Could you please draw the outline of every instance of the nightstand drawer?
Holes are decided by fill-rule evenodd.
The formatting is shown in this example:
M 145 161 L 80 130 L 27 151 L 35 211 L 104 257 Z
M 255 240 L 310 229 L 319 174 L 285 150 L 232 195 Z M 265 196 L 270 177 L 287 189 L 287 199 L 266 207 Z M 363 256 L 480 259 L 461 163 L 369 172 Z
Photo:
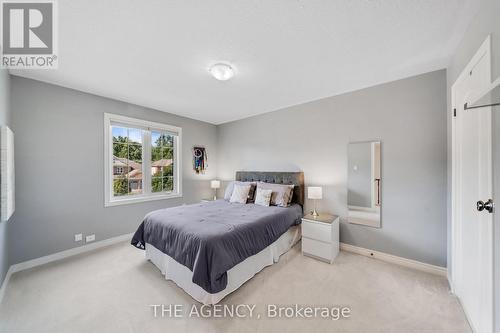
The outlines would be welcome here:
M 308 254 L 330 261 L 332 260 L 332 244 L 326 243 L 319 241 L 311 239 L 306 238 L 302 237 L 302 251 L 304 254 Z
M 332 241 L 332 234 L 331 236 L 332 230 L 331 225 L 327 224 L 320 223 L 308 222 L 307 220 L 303 220 L 302 225 L 302 236 L 308 238 L 318 240 L 329 243 Z

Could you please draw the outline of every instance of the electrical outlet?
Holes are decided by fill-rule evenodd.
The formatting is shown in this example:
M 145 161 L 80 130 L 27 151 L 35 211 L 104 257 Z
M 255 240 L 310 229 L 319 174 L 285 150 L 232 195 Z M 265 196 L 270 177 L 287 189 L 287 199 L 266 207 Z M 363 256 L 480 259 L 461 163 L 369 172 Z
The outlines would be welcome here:
M 75 242 L 79 242 L 82 241 L 83 237 L 81 233 L 79 234 L 75 234 L 74 236 L 74 240 Z
M 90 235 L 86 236 L 86 243 L 93 242 L 95 239 L 95 234 Z

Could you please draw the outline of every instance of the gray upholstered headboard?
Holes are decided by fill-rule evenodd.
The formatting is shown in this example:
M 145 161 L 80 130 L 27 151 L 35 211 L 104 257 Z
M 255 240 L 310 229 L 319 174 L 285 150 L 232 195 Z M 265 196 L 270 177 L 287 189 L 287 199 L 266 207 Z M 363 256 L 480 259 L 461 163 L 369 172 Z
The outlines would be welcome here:
M 303 206 L 304 204 L 304 172 L 265 172 L 243 171 L 237 171 L 235 180 L 240 181 L 259 181 L 271 183 L 282 184 L 286 184 L 295 185 L 294 190 L 294 194 L 291 202 L 297 203 Z

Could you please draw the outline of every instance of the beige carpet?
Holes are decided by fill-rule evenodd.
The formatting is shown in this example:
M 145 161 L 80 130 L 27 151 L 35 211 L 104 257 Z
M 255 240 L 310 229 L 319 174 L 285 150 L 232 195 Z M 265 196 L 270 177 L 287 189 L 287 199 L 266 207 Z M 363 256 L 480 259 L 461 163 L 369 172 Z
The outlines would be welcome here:
M 279 263 L 265 269 L 222 302 L 224 304 L 256 304 L 256 312 L 262 313 L 261 318 L 182 318 L 154 317 L 150 304 L 182 304 L 186 313 L 191 309 L 191 304 L 198 304 L 172 282 L 164 280 L 158 269 L 144 259 L 144 253 L 124 243 L 40 267 L 14 274 L 8 286 L 4 300 L 0 306 L 0 332 L 142 332 L 377 332 L 471 332 L 457 299 L 449 293 L 446 279 L 349 253 L 342 252 L 332 266 L 301 255 L 299 244 L 281 258 Z M 350 306 L 352 317 L 336 321 L 329 319 L 278 319 L 265 317 L 267 304 L 327 306 Z

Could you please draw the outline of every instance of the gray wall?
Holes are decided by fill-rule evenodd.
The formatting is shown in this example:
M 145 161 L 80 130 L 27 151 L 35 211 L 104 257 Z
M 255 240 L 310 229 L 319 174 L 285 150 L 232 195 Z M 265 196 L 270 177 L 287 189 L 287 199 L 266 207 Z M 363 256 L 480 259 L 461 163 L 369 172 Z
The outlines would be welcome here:
M 10 125 L 10 76 L 6 70 L 0 69 L 0 126 L 5 125 Z M 11 221 L 0 222 L 0 286 L 1 286 L 5 277 L 7 271 L 9 267 L 8 258 L 8 248 L 7 243 L 8 235 L 7 237 L 8 230 L 7 230 L 10 226 Z
M 494 178 L 494 198 L 496 205 L 496 210 L 494 220 L 494 282 L 495 304 L 495 332 L 500 333 L 500 208 L 499 210 L 500 204 L 500 107 L 496 107 L 496 111 L 494 111 L 493 120 L 493 162 L 494 172 L 493 170 Z M 500 44 L 500 42 L 497 38 L 497 43 Z
M 304 171 L 307 185 L 323 185 L 323 199 L 318 202 L 319 210 L 338 214 L 343 218 L 340 241 L 440 266 L 446 266 L 446 72 L 442 70 L 346 94 L 291 107 L 281 110 L 218 126 L 218 176 L 224 180 L 233 179 L 236 170 Z M 347 213 L 347 147 L 349 142 L 379 140 L 382 145 L 382 173 L 384 181 L 382 196 L 382 229 L 344 223 Z M 310 210 L 312 203 L 308 200 L 305 208 Z
M 15 151 L 16 157 L 16 213 L 10 227 L 9 236 L 10 264 L 16 263 L 50 254 L 77 246 L 73 239 L 75 233 L 96 234 L 96 241 L 135 231 L 145 214 L 155 209 L 194 202 L 212 194 L 208 181 L 216 176 L 216 127 L 209 124 L 89 94 L 36 81 L 12 76 L 12 124 L 16 137 Z M 183 127 L 183 198 L 157 201 L 104 208 L 103 143 L 103 112 L 119 114 Z M 203 144 L 207 149 L 209 162 L 206 175 L 195 175 L 192 170 L 191 149 L 194 144 Z
M 492 42 L 492 79 L 494 80 L 500 76 L 500 0 L 479 0 L 478 12 L 476 13 L 456 51 L 451 60 L 450 65 L 447 71 L 448 125 L 448 159 L 451 161 L 451 86 L 456 80 L 463 69 L 489 34 L 491 34 Z M 499 284 L 500 270 L 500 226 L 500 212 L 495 214 L 494 230 L 495 262 L 495 302 L 496 332 L 500 332 L 500 288 Z M 500 155 L 500 107 L 493 111 L 494 155 L 494 174 L 495 180 L 494 190 L 497 206 L 499 205 L 500 195 Z M 448 240 L 451 240 L 451 221 L 448 219 Z M 449 184 L 451 184 L 451 162 L 448 165 L 448 174 Z M 451 199 L 449 196 L 448 201 L 448 206 L 449 218 L 451 215 Z M 451 187 L 449 187 L 448 195 L 451 195 Z M 449 269 L 451 272 L 451 263 L 449 260 Z M 450 249 L 447 253 L 451 253 Z
M 371 159 L 372 155 L 371 147 L 371 143 L 367 142 L 363 143 L 355 143 L 349 144 L 348 149 L 348 205 L 351 205 L 371 208 L 372 204 L 372 186 L 372 163 Z M 357 170 L 353 170 L 356 165 Z

